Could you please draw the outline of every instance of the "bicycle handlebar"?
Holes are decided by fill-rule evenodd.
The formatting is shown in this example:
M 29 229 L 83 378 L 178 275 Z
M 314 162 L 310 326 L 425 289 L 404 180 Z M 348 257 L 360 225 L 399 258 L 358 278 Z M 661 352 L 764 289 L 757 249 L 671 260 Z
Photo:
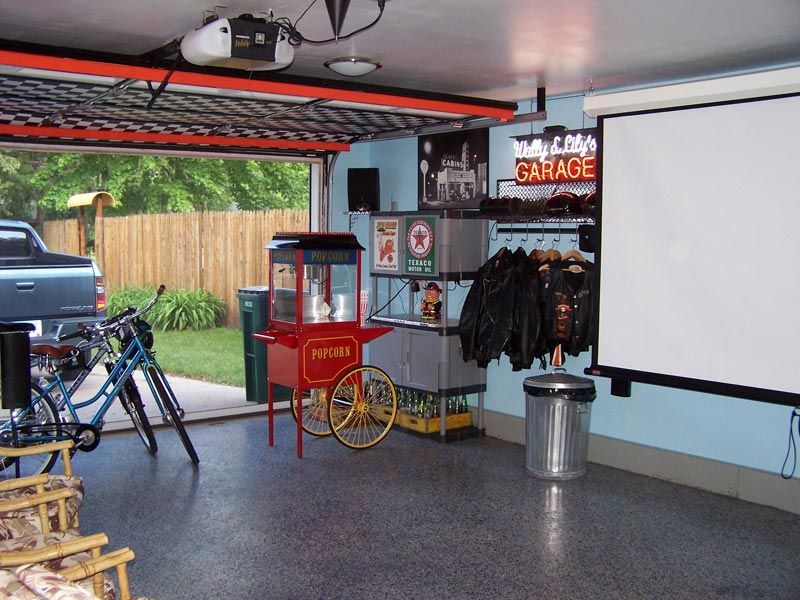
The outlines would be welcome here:
M 130 321 L 149 311 L 154 306 L 166 289 L 165 285 L 161 284 L 158 288 L 154 297 L 149 301 L 145 307 L 139 310 L 132 306 L 127 308 L 126 310 L 100 324 L 103 328 L 114 325 L 124 320 Z
M 56 341 L 62 341 L 81 337 L 88 341 L 100 334 L 106 331 L 118 328 L 123 321 L 130 321 L 149 311 L 156 303 L 162 294 L 166 291 L 166 287 L 162 283 L 157 290 L 155 295 L 142 310 L 138 310 L 132 306 L 124 310 L 120 313 L 95 325 L 87 325 L 83 323 L 78 323 L 78 331 L 67 335 L 58 337 Z
M 164 284 L 161 284 L 158 288 L 155 295 L 148 303 L 144 308 L 137 312 L 131 317 L 134 318 L 149 311 L 156 303 L 159 299 L 162 294 L 167 290 Z
M 78 327 L 78 331 L 68 334 L 61 336 L 59 336 L 55 339 L 58 341 L 64 341 L 77 338 L 89 339 L 87 332 L 85 330 L 85 324 L 79 322 Z

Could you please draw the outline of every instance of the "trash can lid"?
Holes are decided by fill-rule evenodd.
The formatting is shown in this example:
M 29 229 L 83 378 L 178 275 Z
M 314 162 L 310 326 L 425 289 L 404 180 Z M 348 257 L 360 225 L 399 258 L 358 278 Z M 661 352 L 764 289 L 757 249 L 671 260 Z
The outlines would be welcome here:
M 30 332 L 35 330 L 35 326 L 30 323 L 8 322 L 0 322 L 0 333 L 13 333 Z
M 573 391 L 577 391 L 582 390 L 586 393 L 593 393 L 595 386 L 594 381 L 590 379 L 569 374 L 562 372 L 554 372 L 554 373 L 538 376 L 529 377 L 524 380 L 523 386 L 525 391 L 539 396 L 543 390 L 562 391 L 568 390 Z
M 249 287 L 240 288 L 237 290 L 238 294 L 259 295 L 264 295 L 268 294 L 269 290 L 268 286 L 251 286 Z

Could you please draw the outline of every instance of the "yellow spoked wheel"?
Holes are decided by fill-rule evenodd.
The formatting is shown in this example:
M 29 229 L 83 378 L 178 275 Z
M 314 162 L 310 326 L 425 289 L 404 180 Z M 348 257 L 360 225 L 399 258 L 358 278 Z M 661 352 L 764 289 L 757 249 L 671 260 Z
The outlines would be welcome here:
M 397 397 L 393 383 L 386 373 L 376 367 L 363 366 L 350 371 L 340 378 L 334 387 L 328 405 L 328 414 L 329 426 L 336 438 L 346 446 L 356 449 L 364 449 L 375 445 L 385 437 L 394 423 L 397 412 Z
M 301 426 L 304 431 L 312 435 L 319 436 L 327 436 L 331 434 L 328 419 L 328 413 L 327 390 L 324 388 L 303 389 L 302 419 Z M 297 420 L 297 390 L 294 388 L 291 401 L 291 413 L 296 422 Z

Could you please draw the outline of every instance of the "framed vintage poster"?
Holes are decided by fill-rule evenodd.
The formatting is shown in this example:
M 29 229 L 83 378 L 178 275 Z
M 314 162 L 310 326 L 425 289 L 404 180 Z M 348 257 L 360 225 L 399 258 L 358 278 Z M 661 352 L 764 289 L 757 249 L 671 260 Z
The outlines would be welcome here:
M 474 130 L 424 136 L 418 137 L 418 209 L 453 208 L 477 208 L 481 199 L 488 196 L 488 184 L 489 130 L 485 128 Z
M 406 217 L 404 229 L 405 235 L 405 256 L 404 273 L 411 275 L 438 275 L 436 257 L 436 241 L 435 236 L 436 216 L 415 215 Z
M 399 272 L 400 264 L 398 255 L 400 250 L 398 232 L 400 219 L 396 218 L 374 218 L 373 237 L 373 260 L 372 271 Z

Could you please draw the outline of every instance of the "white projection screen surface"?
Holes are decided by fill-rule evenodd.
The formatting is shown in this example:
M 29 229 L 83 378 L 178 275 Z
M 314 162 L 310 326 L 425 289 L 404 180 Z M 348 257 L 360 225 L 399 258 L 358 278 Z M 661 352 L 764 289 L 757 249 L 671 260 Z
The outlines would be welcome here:
M 791 405 L 800 404 L 800 270 L 795 263 L 800 229 L 800 96 L 791 96 L 651 112 L 601 117 L 600 184 L 602 192 L 598 261 L 600 268 L 598 331 L 591 373 Z

